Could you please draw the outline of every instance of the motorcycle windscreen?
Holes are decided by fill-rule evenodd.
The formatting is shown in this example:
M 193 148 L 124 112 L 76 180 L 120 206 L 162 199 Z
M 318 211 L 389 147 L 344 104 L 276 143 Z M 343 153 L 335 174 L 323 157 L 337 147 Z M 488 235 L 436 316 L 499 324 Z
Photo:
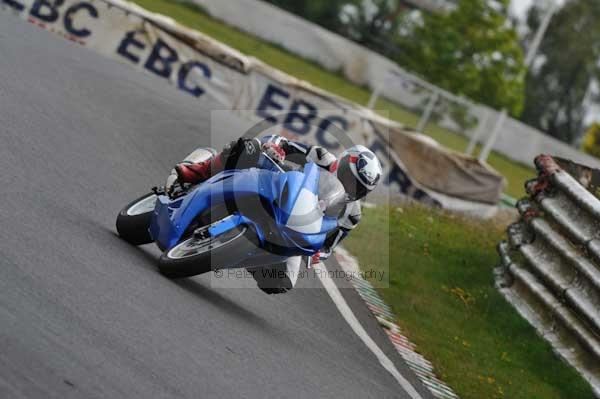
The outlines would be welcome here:
M 307 163 L 304 168 L 304 173 L 294 172 L 286 173 L 286 179 L 282 179 L 283 186 L 280 191 L 278 215 L 279 223 L 284 226 L 282 234 L 290 243 L 308 254 L 315 252 L 322 247 L 328 232 L 337 227 L 337 220 L 325 215 L 319 201 L 319 185 L 321 170 L 315 163 Z

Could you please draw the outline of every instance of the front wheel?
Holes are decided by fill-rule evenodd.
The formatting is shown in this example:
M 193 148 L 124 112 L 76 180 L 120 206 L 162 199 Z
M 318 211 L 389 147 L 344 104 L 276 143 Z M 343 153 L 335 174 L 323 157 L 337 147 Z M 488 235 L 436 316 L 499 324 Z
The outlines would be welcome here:
M 119 236 L 131 244 L 136 245 L 141 245 L 153 242 L 148 230 L 149 228 L 156 201 L 156 195 L 153 193 L 149 193 L 133 201 L 123 208 L 119 214 L 116 222 L 116 226 Z
M 168 278 L 182 278 L 189 277 L 229 266 L 240 259 L 245 259 L 249 252 L 257 248 L 251 239 L 255 233 L 246 226 L 239 226 L 216 237 L 202 238 L 191 236 L 170 249 L 164 252 L 159 261 L 159 271 Z

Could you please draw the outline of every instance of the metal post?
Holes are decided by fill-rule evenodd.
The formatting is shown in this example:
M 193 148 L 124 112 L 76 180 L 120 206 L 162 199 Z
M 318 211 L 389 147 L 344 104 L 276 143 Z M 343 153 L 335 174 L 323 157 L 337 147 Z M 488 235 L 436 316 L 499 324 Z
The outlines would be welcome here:
M 367 107 L 368 108 L 372 110 L 373 110 L 377 101 L 377 100 L 381 93 L 382 87 L 383 86 L 377 86 L 373 91 L 371 96 L 368 102 Z
M 538 51 L 551 20 L 556 11 L 558 10 L 559 6 L 555 3 L 544 17 L 527 52 L 527 54 L 524 62 L 526 67 L 530 68 Z M 489 154 L 499 135 L 502 130 L 502 126 L 507 117 L 507 113 L 506 109 L 503 109 L 499 117 L 495 127 L 478 158 L 481 162 L 487 160 Z
M 493 146 L 495 143 L 502 129 L 502 127 L 507 117 L 507 113 L 506 109 L 503 109 L 500 114 L 493 129 L 478 158 L 480 162 L 485 162 L 489 156 Z
M 483 119 L 480 123 L 476 131 L 471 138 L 471 139 L 465 152 L 468 155 L 472 155 L 479 140 L 487 126 L 491 115 L 491 111 L 485 109 L 485 113 Z
M 555 13 L 559 8 L 558 4 L 555 3 L 546 14 L 541 22 L 541 23 L 527 52 L 524 62 L 525 66 L 529 68 L 535 57 L 538 51 L 544 36 L 552 18 Z
M 425 109 L 419 122 L 416 128 L 417 132 L 422 132 L 427 124 L 433 112 L 435 104 L 437 103 L 439 96 L 439 92 L 434 92 L 430 97 Z
M 377 85 L 373 91 L 369 100 L 367 104 L 367 108 L 373 110 L 380 95 L 386 85 L 388 80 L 390 77 L 390 73 L 388 72 L 387 71 L 381 83 Z

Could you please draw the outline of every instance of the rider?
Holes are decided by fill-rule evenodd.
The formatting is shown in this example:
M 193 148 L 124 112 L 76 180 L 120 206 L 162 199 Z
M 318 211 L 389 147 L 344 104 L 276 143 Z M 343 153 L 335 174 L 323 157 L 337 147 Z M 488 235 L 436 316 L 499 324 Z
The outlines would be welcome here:
M 224 169 L 240 169 L 256 167 L 261 150 L 275 161 L 281 163 L 286 160 L 302 165 L 310 161 L 335 175 L 344 187 L 346 194 L 346 205 L 338 217 L 338 229 L 328 236 L 321 251 L 313 257 L 313 262 L 328 258 L 334 249 L 349 232 L 357 226 L 361 218 L 361 209 L 359 201 L 375 188 L 381 178 L 382 172 L 381 164 L 373 152 L 361 145 L 356 145 L 346 150 L 337 158 L 323 147 L 317 146 L 310 146 L 289 140 L 282 136 L 274 135 L 261 138 L 241 138 L 228 144 L 219 155 L 212 149 L 210 158 L 203 160 L 194 159 L 195 152 L 188 156 L 186 160 L 176 165 L 167 182 L 167 191 L 172 192 L 175 186 L 175 182 L 195 184 L 201 183 Z M 198 150 L 206 155 L 206 148 Z

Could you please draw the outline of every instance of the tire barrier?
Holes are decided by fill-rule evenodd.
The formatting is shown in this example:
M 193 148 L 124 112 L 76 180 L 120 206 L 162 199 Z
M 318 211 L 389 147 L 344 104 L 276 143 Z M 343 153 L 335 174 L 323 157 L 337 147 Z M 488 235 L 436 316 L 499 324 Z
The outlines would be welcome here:
M 508 227 L 508 241 L 501 242 L 497 247 L 501 260 L 500 265 L 495 271 L 497 287 L 509 302 L 537 329 L 539 334 L 549 342 L 556 353 L 575 368 L 592 386 L 596 396 L 600 398 L 600 176 L 600 170 L 590 168 L 556 157 L 541 155 L 534 160 L 539 176 L 525 184 L 529 197 L 518 201 L 517 206 L 521 219 Z
M 389 339 L 396 350 L 409 367 L 432 394 L 435 398 L 442 399 L 457 399 L 459 398 L 454 391 L 436 376 L 433 365 L 420 354 L 416 352 L 416 347 L 407 337 L 403 335 L 401 329 L 396 323 L 396 317 L 389 306 L 385 303 L 371 283 L 361 277 L 360 273 L 354 273 L 359 270 L 358 261 L 343 248 L 338 247 L 334 254 L 336 259 L 344 270 L 351 273 L 353 277 L 350 281 L 363 300 L 370 311 L 384 330 Z

